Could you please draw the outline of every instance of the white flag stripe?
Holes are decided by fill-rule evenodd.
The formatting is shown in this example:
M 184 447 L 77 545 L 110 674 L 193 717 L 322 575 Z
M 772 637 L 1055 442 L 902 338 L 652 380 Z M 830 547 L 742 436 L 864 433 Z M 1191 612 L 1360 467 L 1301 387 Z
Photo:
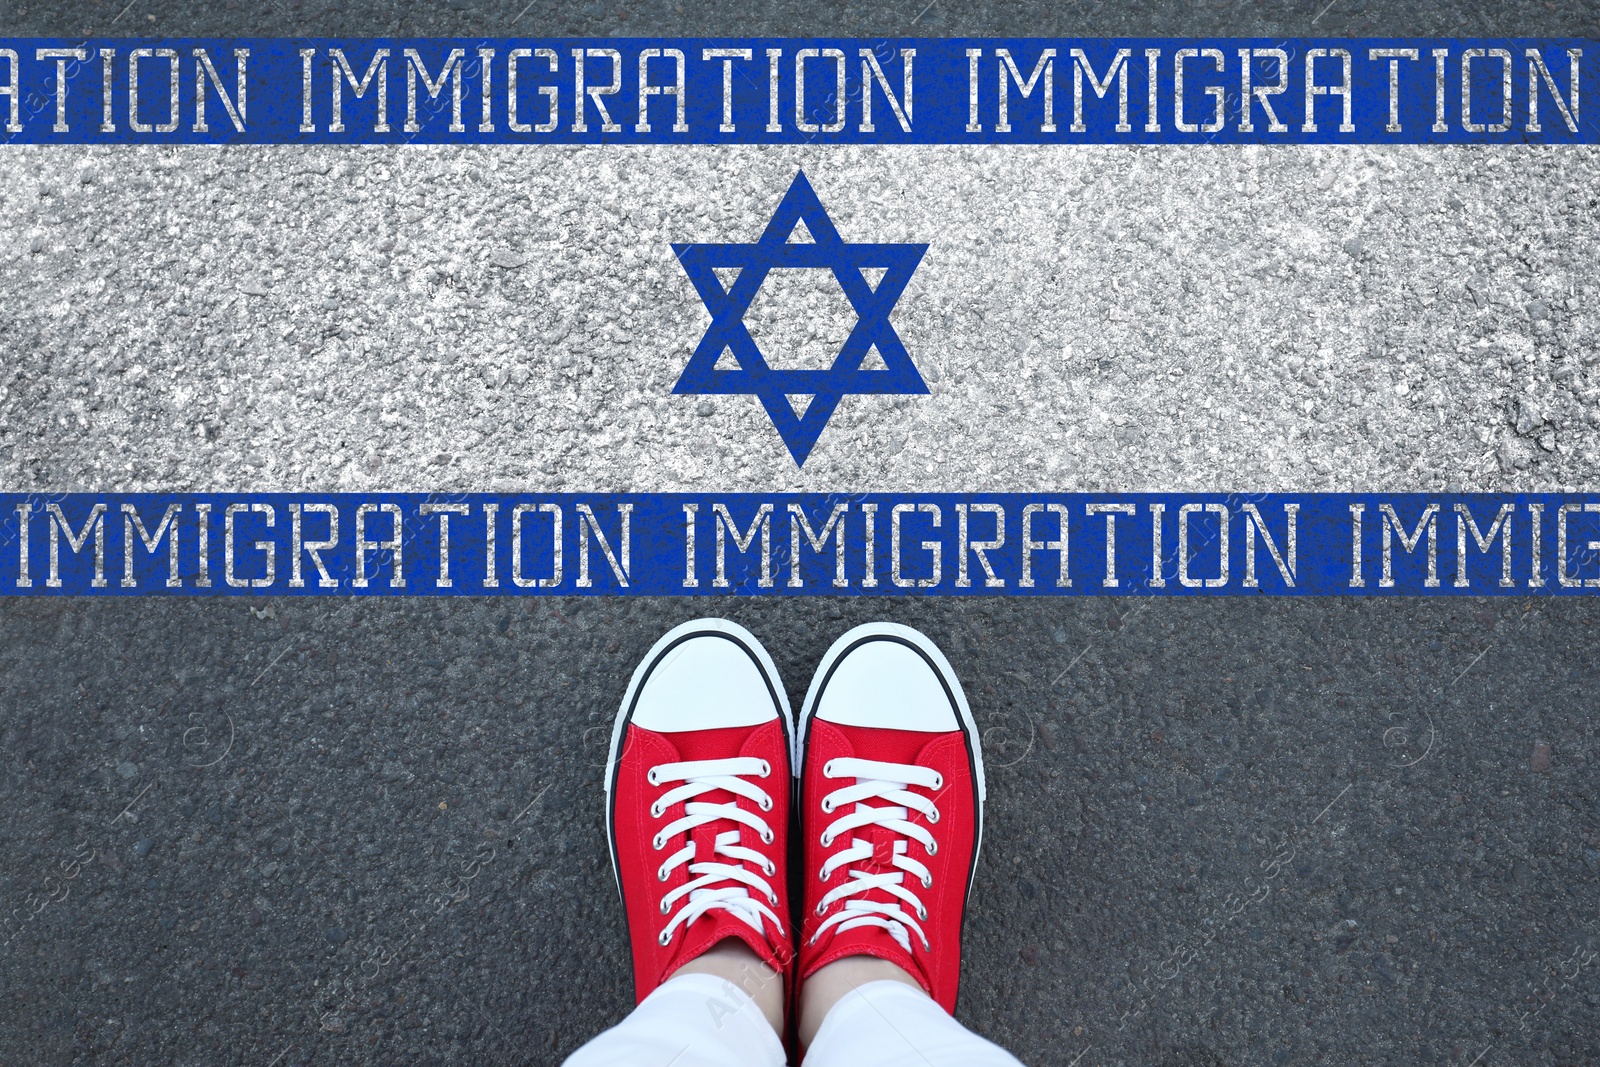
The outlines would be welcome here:
M 7 354 L 0 384 L 0 484 L 15 489 L 622 490 L 1373 490 L 1593 488 L 1599 438 L 1593 148 L 1304 147 L 846 148 L 408 148 L 14 148 L 0 157 L 0 317 Z M 846 395 L 804 468 L 797 468 L 753 395 L 673 396 L 672 388 L 710 319 L 669 244 L 754 241 L 802 167 L 847 242 L 925 242 L 930 245 L 892 319 L 932 393 L 924 397 Z M 774 273 L 747 320 L 775 364 L 823 366 L 855 320 L 840 291 L 822 271 Z

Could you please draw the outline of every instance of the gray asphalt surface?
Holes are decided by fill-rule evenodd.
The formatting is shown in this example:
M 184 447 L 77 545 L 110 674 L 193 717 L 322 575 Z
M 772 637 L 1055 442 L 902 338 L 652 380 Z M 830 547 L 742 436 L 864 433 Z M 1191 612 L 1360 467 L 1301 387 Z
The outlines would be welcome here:
M 16 35 L 334 36 L 343 35 L 473 36 L 477 35 L 670 36 L 1216 36 L 1600 36 L 1600 10 L 1592 0 L 1503 0 L 1490 4 L 1464 0 L 1300 0 L 1268 5 L 1245 0 L 1103 0 L 958 3 L 954 0 L 899 0 L 884 4 L 781 0 L 747 3 L 738 0 L 550 3 L 545 0 L 451 0 L 426 6 L 371 0 L 273 0 L 203 4 L 173 0 L 9 0 L 6 32 Z
M 841 602 L 725 604 L 770 647 L 797 707 L 816 659 L 840 631 L 881 614 L 922 627 L 946 649 L 971 695 L 991 771 L 988 833 L 967 931 L 961 1017 L 1032 1064 L 1471 1063 L 1591 1064 L 1600 1045 L 1600 735 L 1594 719 L 1596 605 L 1591 602 Z M 603 838 L 600 778 L 613 711 L 628 673 L 664 627 L 706 605 L 683 602 L 58 602 L 0 601 L 0 791 L 7 809 L 0 840 L 9 909 L 0 956 L 0 1060 L 10 1063 L 553 1063 L 632 1006 L 626 939 Z
M 951 656 L 984 730 L 991 785 L 988 832 L 967 938 L 961 1018 L 1034 1065 L 1589 1064 L 1600 1062 L 1600 818 L 1595 603 L 1571 600 L 918 602 L 52 601 L 0 600 L 0 1064 L 552 1064 L 631 1006 L 626 940 L 604 844 L 599 783 L 611 715 L 634 662 L 668 626 L 711 609 L 728 613 L 768 643 L 797 702 L 826 644 L 852 624 L 881 616 L 923 627 Z M 827 4 L 496 5 L 64 3 L 3 7 L 6 34 L 869 34 L 1600 35 L 1595 3 L 1198 3 L 861 7 Z M 40 387 L 12 411 L 28 448 L 0 458 L 6 488 L 175 484 L 189 466 L 128 472 L 121 451 L 81 439 L 84 392 Z M 1499 486 L 1595 482 L 1594 472 L 1525 433 L 1481 475 Z M 45 374 L 70 344 L 32 323 L 3 358 Z M 1464 303 L 1460 312 L 1545 343 L 1511 303 Z M 254 399 L 221 447 L 237 450 L 271 424 Z M 1570 250 L 1582 211 L 1540 237 Z M 1575 359 L 1592 355 L 1592 335 L 1566 329 Z M 1513 425 L 1508 393 L 1486 404 Z M 1551 265 L 1512 267 L 1537 281 Z M 1414 471 L 1403 488 L 1436 486 Z

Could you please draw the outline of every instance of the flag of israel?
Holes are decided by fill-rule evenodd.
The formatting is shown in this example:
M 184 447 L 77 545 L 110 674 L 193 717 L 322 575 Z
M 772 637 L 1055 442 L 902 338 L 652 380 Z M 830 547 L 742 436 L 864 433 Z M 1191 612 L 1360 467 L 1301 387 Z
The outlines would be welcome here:
M 29 593 L 1175 593 L 1580 593 L 1600 587 L 1600 320 L 1596 314 L 1597 46 L 1570 39 L 28 39 L 0 40 L 0 346 L 1 589 Z

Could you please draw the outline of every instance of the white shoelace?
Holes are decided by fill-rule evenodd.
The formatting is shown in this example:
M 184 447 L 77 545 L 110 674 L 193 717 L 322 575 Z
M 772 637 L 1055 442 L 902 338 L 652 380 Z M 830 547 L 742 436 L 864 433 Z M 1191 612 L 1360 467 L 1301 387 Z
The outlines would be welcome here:
M 780 937 L 784 927 L 771 906 L 779 901 L 769 882 L 745 866 L 751 863 L 771 879 L 778 867 L 760 852 L 740 845 L 741 831 L 737 828 L 716 834 L 713 852 L 737 863 L 719 862 L 708 857 L 696 863 L 696 843 L 690 839 L 658 868 L 658 879 L 664 883 L 678 866 L 687 863 L 691 880 L 664 896 L 660 912 L 666 916 L 678 901 L 685 901 L 657 938 L 666 947 L 675 932 L 711 910 L 725 910 L 764 935 L 763 919 L 772 921 Z M 658 831 L 651 843 L 660 852 L 674 838 L 711 823 L 730 821 L 751 828 L 765 844 L 772 844 L 774 833 L 765 821 L 732 801 L 719 804 L 692 799 L 719 789 L 754 802 L 762 812 L 773 808 L 771 796 L 744 778 L 770 776 L 772 769 L 767 761 L 752 757 L 729 758 L 654 765 L 646 776 L 651 785 L 681 782 L 654 801 L 649 814 L 659 820 L 670 807 L 685 801 L 684 814 Z M 768 903 L 750 894 L 754 888 Z
M 824 814 L 853 804 L 853 810 L 832 822 L 821 835 L 820 845 L 828 849 L 840 836 L 866 826 L 879 826 L 902 836 L 893 842 L 891 863 L 899 871 L 877 874 L 851 868 L 848 881 L 824 895 L 815 912 L 821 918 L 834 903 L 844 900 L 844 907 L 820 925 L 810 940 L 813 944 L 830 928 L 840 932 L 867 926 L 884 928 L 908 954 L 912 951 L 908 930 L 915 933 L 925 949 L 931 946 L 918 920 L 926 921 L 929 913 L 917 895 L 905 887 L 906 873 L 916 877 L 924 890 L 932 887 L 932 874 L 925 865 L 909 856 L 907 838 L 917 841 L 929 857 L 937 853 L 937 842 L 926 828 L 909 821 L 912 808 L 935 824 L 941 815 L 932 800 L 910 791 L 912 785 L 936 791 L 944 785 L 941 774 L 923 767 L 850 758 L 836 758 L 823 765 L 825 779 L 855 778 L 855 783 L 826 794 L 821 803 Z M 830 855 L 818 874 L 825 883 L 839 867 L 873 858 L 873 843 L 852 835 L 850 845 Z M 863 899 L 863 895 L 879 890 L 896 899 L 891 902 Z M 887 806 L 871 806 L 870 800 L 888 801 Z

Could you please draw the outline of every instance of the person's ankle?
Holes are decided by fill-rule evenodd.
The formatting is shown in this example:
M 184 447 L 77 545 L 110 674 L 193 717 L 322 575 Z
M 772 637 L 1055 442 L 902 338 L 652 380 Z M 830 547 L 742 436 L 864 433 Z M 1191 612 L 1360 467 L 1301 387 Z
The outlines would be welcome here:
M 798 1040 L 802 1050 L 810 1046 L 827 1015 L 844 996 L 862 986 L 873 982 L 888 981 L 898 982 L 926 995 L 918 980 L 896 964 L 871 955 L 855 955 L 836 960 L 818 969 L 802 984 L 799 1000 Z
M 738 987 L 753 999 L 768 1022 L 781 1037 L 783 1033 L 783 1017 L 784 997 L 782 974 L 770 966 L 738 938 L 726 938 L 673 973 L 669 979 L 688 974 L 703 974 L 723 979 Z

